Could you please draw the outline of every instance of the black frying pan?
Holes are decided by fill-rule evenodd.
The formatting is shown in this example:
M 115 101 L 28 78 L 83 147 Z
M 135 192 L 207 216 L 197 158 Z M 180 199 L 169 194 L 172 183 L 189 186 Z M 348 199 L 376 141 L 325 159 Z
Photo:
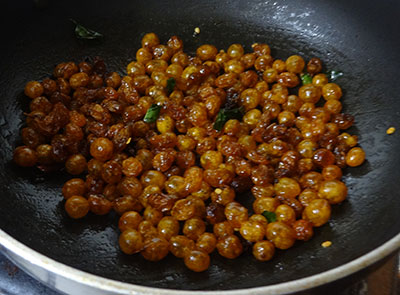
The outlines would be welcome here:
M 400 99 L 399 68 L 400 62 L 400 40 L 397 33 L 400 28 L 400 1 L 308 1 L 304 0 L 292 1 L 158 1 L 154 0 L 138 1 L 75 1 L 35 1 L 10 1 L 2 7 L 0 74 L 0 188 L 0 228 L 27 246 L 53 259 L 89 273 L 129 283 L 164 288 L 195 290 L 235 289 L 255 287 L 285 282 L 313 275 L 335 268 L 362 256 L 378 247 L 399 233 L 400 185 L 399 133 L 388 137 L 385 132 L 389 126 L 399 126 Z M 209 43 L 225 49 L 232 43 L 243 43 L 248 51 L 253 42 L 266 42 L 273 50 L 273 55 L 282 58 L 298 53 L 307 59 L 316 56 L 325 61 L 325 69 L 340 69 L 346 74 L 338 82 L 346 92 L 342 100 L 345 111 L 356 116 L 356 124 L 349 132 L 358 135 L 368 159 L 361 167 L 345 170 L 344 179 L 349 188 L 349 197 L 343 204 L 334 206 L 332 219 L 328 224 L 316 230 L 314 238 L 306 243 L 299 242 L 289 251 L 279 251 L 272 261 L 265 263 L 257 262 L 248 252 L 234 260 L 223 259 L 218 255 L 212 255 L 212 266 L 205 273 L 194 273 L 186 269 L 182 261 L 170 256 L 158 263 L 145 261 L 140 255 L 130 256 L 122 254 L 118 248 L 117 216 L 97 217 L 92 215 L 77 221 L 69 219 L 64 212 L 60 188 L 68 176 L 63 173 L 43 174 L 34 169 L 19 169 L 11 161 L 13 148 L 20 143 L 19 130 L 25 120 L 21 110 L 27 110 L 28 100 L 22 93 L 24 85 L 29 80 L 46 78 L 57 63 L 70 60 L 81 61 L 86 57 L 100 55 L 107 63 L 109 70 L 124 72 L 125 65 L 133 59 L 145 32 L 156 32 L 164 43 L 171 35 L 178 35 L 184 40 L 186 52 L 193 52 L 200 44 Z M 104 34 L 105 38 L 100 42 L 87 42 L 75 39 L 71 17 L 85 25 Z M 332 240 L 333 246 L 326 249 L 319 245 L 326 240 Z M 202 31 L 196 38 L 192 36 L 195 26 Z

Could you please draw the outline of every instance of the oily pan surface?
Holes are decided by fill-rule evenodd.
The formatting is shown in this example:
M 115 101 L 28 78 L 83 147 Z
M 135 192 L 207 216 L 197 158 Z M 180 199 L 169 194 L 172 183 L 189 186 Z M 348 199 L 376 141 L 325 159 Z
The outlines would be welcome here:
M 400 207 L 399 157 L 395 156 L 400 147 L 399 134 L 388 136 L 385 131 L 389 126 L 397 126 L 400 110 L 400 102 L 397 97 L 400 87 L 396 80 L 400 45 L 390 30 L 399 27 L 399 21 L 390 13 L 400 7 L 398 3 L 389 1 L 383 5 L 352 3 L 353 7 L 343 1 L 330 4 L 317 1 L 280 2 L 248 1 L 224 2 L 198 1 L 148 1 L 135 3 L 125 0 L 116 7 L 102 1 L 81 3 L 77 1 L 51 2 L 44 8 L 36 8 L 31 1 L 10 4 L 4 11 L 2 33 L 6 46 L 1 47 L 0 98 L 0 186 L 2 190 L 0 209 L 0 228 L 31 248 L 60 262 L 100 276 L 141 285 L 167 288 L 205 290 L 247 288 L 283 282 L 316 274 L 346 263 L 374 249 L 398 233 L 400 221 L 397 217 Z M 336 82 L 345 90 L 343 100 L 345 112 L 355 115 L 356 123 L 348 132 L 358 135 L 360 144 L 367 153 L 367 161 L 361 167 L 345 170 L 344 180 L 349 188 L 349 197 L 343 204 L 334 206 L 331 221 L 317 230 L 310 242 L 298 243 L 288 251 L 279 251 L 272 261 L 260 263 L 247 253 L 232 261 L 213 254 L 211 267 L 205 273 L 194 273 L 186 269 L 182 260 L 170 256 L 157 263 L 146 261 L 140 255 L 126 256 L 118 248 L 117 215 L 89 216 L 81 220 L 71 220 L 64 212 L 60 186 L 70 177 L 60 172 L 45 176 L 36 170 L 17 168 L 11 161 L 13 148 L 19 144 L 19 130 L 24 120 L 21 110 L 27 110 L 29 99 L 22 94 L 26 81 L 47 77 L 57 63 L 70 60 L 78 62 L 89 56 L 102 56 L 111 71 L 123 72 L 127 63 L 133 60 L 143 34 L 152 31 L 157 33 L 163 43 L 173 34 L 183 38 L 186 52 L 193 53 L 197 46 L 207 43 L 226 49 L 231 43 L 243 43 L 247 52 L 253 42 L 264 42 L 272 46 L 273 56 L 284 58 L 292 54 L 302 55 L 306 59 L 316 56 L 323 60 L 328 70 L 340 69 L 346 74 Z M 70 17 L 106 35 L 102 42 L 83 42 L 75 39 Z M 330 239 L 334 245 L 325 249 L 319 244 Z M 202 31 L 198 37 L 192 36 L 195 26 Z M 385 37 L 378 31 L 381 27 L 386 29 Z M 250 196 L 240 196 L 238 200 L 242 201 Z

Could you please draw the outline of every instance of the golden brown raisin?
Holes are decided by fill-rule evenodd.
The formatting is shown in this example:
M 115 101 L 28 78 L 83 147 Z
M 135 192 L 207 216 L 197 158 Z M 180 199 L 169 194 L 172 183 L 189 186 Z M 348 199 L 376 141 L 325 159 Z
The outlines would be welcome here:
M 243 247 L 238 237 L 234 235 L 229 235 L 225 237 L 218 240 L 216 247 L 218 251 L 219 254 L 224 257 L 229 259 L 233 259 L 239 256 L 243 251 Z
M 89 204 L 88 200 L 81 196 L 70 196 L 72 197 L 68 198 L 65 204 L 65 209 L 67 213 L 71 218 L 75 219 L 79 219 L 85 217 L 89 210 Z
M 189 252 L 188 252 L 186 256 L 184 258 L 184 262 L 186 266 L 187 267 L 191 270 L 196 272 L 200 272 L 204 271 L 209 268 L 210 263 L 210 259 L 209 255 L 205 252 L 197 250 L 193 250 Z

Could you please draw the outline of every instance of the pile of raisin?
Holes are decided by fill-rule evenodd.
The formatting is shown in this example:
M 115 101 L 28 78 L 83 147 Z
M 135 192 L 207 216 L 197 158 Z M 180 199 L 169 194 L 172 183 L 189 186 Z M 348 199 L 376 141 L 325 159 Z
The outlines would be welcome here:
M 143 36 L 142 47 L 136 52 L 136 60 L 128 64 L 125 77 L 108 70 L 100 58 L 79 63 L 67 62 L 57 65 L 51 78 L 26 83 L 25 94 L 31 99 L 30 113 L 26 114 L 26 127 L 21 130 L 23 145 L 14 150 L 14 162 L 20 166 L 35 167 L 43 171 L 62 169 L 75 177 L 66 182 L 62 189 L 66 211 L 71 218 L 82 218 L 88 214 L 105 215 L 114 210 L 119 215 L 120 247 L 125 254 L 139 253 L 146 259 L 152 261 L 161 260 L 169 253 L 184 260 L 185 266 L 194 271 L 205 271 L 210 265 L 210 253 L 216 250 L 221 256 L 231 259 L 238 257 L 250 243 L 254 257 L 261 262 L 273 258 L 275 248 L 288 249 L 298 240 L 308 241 L 313 235 L 313 228 L 327 223 L 331 214 L 331 205 L 340 203 L 346 199 L 347 187 L 341 180 L 343 167 L 362 165 L 366 153 L 358 146 L 357 136 L 343 132 L 355 122 L 353 116 L 342 113 L 342 89 L 322 72 L 321 59 L 313 58 L 306 63 L 302 57 L 293 55 L 284 60 L 272 58 L 268 44 L 252 44 L 252 52 L 246 54 L 242 45 L 233 44 L 225 51 L 208 44 L 199 46 L 194 57 L 184 52 L 182 40 L 173 35 L 164 46 L 154 32 Z M 252 208 L 246 208 L 235 196 L 251 191 Z M 223 117 L 233 113 L 235 117 Z

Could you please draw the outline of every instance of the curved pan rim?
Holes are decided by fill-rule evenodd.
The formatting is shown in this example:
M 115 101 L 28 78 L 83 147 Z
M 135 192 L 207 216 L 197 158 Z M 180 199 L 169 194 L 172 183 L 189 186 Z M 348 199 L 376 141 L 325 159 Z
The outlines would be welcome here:
M 335 268 L 315 275 L 292 281 L 256 288 L 216 291 L 218 290 L 207 291 L 164 289 L 148 287 L 126 283 L 104 278 L 79 270 L 56 261 L 45 256 L 31 249 L 13 238 L 0 229 L 0 250 L 19 266 L 35 277 L 51 287 L 70 294 L 78 294 L 82 291 L 96 291 L 92 294 L 133 294 L 186 295 L 201 294 L 236 295 L 243 294 L 254 295 L 285 294 L 304 290 L 319 286 L 339 279 L 345 277 L 362 269 L 380 260 L 392 253 L 400 247 L 400 233 L 377 248 L 364 255 L 345 264 Z M 45 271 L 45 276 L 35 273 L 39 270 Z M 74 284 L 69 285 L 68 282 Z

